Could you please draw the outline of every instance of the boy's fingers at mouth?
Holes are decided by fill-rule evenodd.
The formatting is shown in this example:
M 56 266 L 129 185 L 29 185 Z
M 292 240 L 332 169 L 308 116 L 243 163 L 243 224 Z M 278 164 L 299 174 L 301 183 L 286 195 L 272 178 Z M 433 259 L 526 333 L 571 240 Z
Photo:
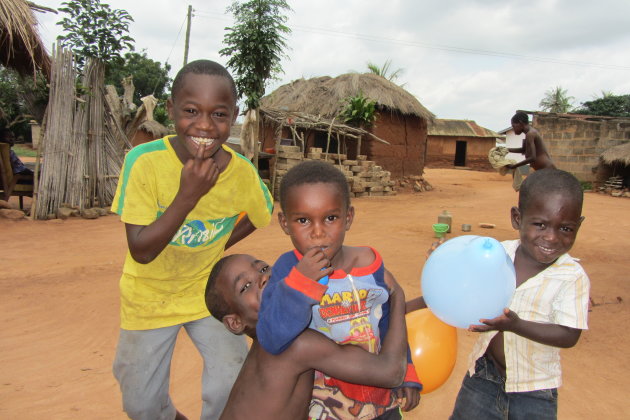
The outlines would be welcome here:
M 205 144 L 199 144 L 195 153 L 195 159 L 197 159 L 202 160 L 205 150 Z

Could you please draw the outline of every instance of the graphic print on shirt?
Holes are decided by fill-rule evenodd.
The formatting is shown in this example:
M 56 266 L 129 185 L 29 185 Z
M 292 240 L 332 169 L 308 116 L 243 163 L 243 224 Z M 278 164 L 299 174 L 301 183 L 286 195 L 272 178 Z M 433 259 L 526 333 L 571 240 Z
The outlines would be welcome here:
M 202 246 L 208 246 L 221 239 L 222 237 L 231 233 L 239 215 L 234 215 L 236 216 L 211 220 L 186 220 L 168 244 L 175 246 L 181 246 L 191 248 Z M 163 212 L 158 212 L 159 218 Z
M 316 311 L 322 322 L 317 324 L 317 329 L 323 331 L 340 344 L 356 345 L 372 353 L 378 352 L 380 347 L 380 338 L 377 330 L 379 321 L 383 315 L 382 305 L 388 298 L 386 291 L 363 278 L 348 275 L 345 279 L 333 279 L 327 292 L 322 298 Z M 315 376 L 313 398 L 310 408 L 310 417 L 318 419 L 342 419 L 373 418 L 382 414 L 394 404 L 391 391 L 387 389 L 347 383 L 316 372 Z
M 337 324 L 346 323 L 347 336 L 337 342 L 341 344 L 350 344 L 357 345 L 373 353 L 377 351 L 379 339 L 374 332 L 370 320 L 370 315 L 379 320 L 382 315 L 381 305 L 376 303 L 383 292 L 382 289 L 375 288 L 361 289 L 350 291 L 344 291 L 327 293 L 322 297 L 318 310 L 320 318 L 332 329 Z

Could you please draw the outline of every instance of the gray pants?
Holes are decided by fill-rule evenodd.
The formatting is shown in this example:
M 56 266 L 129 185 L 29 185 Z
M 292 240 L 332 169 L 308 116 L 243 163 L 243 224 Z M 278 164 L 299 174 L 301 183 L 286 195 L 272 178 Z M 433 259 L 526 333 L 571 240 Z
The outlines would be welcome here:
M 245 337 L 233 335 L 218 321 L 210 316 L 202 319 L 174 326 L 150 330 L 121 330 L 113 370 L 114 375 L 119 383 L 123 398 L 123 409 L 132 420 L 173 420 L 176 414 L 176 410 L 169 396 L 170 369 L 173 352 L 179 330 L 183 326 L 203 358 L 204 364 L 202 378 L 202 398 L 203 402 L 201 420 L 211 420 L 218 419 L 224 407 L 234 382 L 247 353 Z

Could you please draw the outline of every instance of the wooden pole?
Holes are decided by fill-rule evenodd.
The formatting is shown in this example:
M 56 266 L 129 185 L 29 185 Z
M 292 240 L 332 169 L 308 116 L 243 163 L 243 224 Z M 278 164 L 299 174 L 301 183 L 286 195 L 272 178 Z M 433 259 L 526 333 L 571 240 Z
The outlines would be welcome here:
M 190 5 L 188 6 L 187 19 L 187 25 L 185 41 L 184 58 L 183 63 L 184 67 L 187 64 L 188 60 L 189 45 L 190 37 L 191 24 L 192 12 L 192 6 Z

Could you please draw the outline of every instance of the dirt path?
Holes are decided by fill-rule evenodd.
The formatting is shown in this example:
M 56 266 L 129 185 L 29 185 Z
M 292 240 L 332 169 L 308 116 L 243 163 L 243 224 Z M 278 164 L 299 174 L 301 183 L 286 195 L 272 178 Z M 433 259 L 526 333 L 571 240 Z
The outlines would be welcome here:
M 118 387 L 110 371 L 118 332 L 118 280 L 126 248 L 123 226 L 115 215 L 95 220 L 76 220 L 40 222 L 0 220 L 0 238 L 2 242 L 0 282 L 2 337 L 0 344 L 1 363 L 0 419 L 124 419 Z M 630 368 L 627 363 L 630 346 L 629 321 L 630 282 L 627 252 L 630 245 L 630 200 L 587 193 L 584 212 L 586 219 L 571 255 L 580 258 L 592 281 L 591 295 L 595 303 L 589 319 L 590 327 L 575 348 L 562 351 L 564 385 L 560 388 L 559 419 L 621 418 L 628 415 L 627 393 L 630 386 Z M 425 253 L 433 239 L 432 225 L 441 211 L 447 208 L 453 215 L 454 235 L 461 235 L 461 223 L 473 224 L 473 234 L 495 237 L 500 240 L 515 238 L 509 219 L 509 208 L 517 201 L 510 180 L 493 173 L 429 169 L 425 177 L 437 188 L 431 192 L 354 200 L 356 212 L 355 222 L 347 238 L 347 244 L 374 246 L 380 251 L 387 266 L 401 282 L 409 299 L 420 294 L 419 278 Z M 186 335 L 178 343 L 173 361 L 172 396 L 177 407 L 192 419 L 198 418 L 200 410 L 200 359 Z M 458 362 L 453 374 L 446 384 L 434 392 L 423 396 L 421 405 L 405 419 L 447 419 L 465 370 L 465 361 L 474 341 L 474 334 L 459 330 Z M 234 248 L 233 252 L 248 252 L 272 262 L 292 245 L 274 221 L 271 226 L 257 232 Z M 494 230 L 478 229 L 478 222 L 496 223 Z

